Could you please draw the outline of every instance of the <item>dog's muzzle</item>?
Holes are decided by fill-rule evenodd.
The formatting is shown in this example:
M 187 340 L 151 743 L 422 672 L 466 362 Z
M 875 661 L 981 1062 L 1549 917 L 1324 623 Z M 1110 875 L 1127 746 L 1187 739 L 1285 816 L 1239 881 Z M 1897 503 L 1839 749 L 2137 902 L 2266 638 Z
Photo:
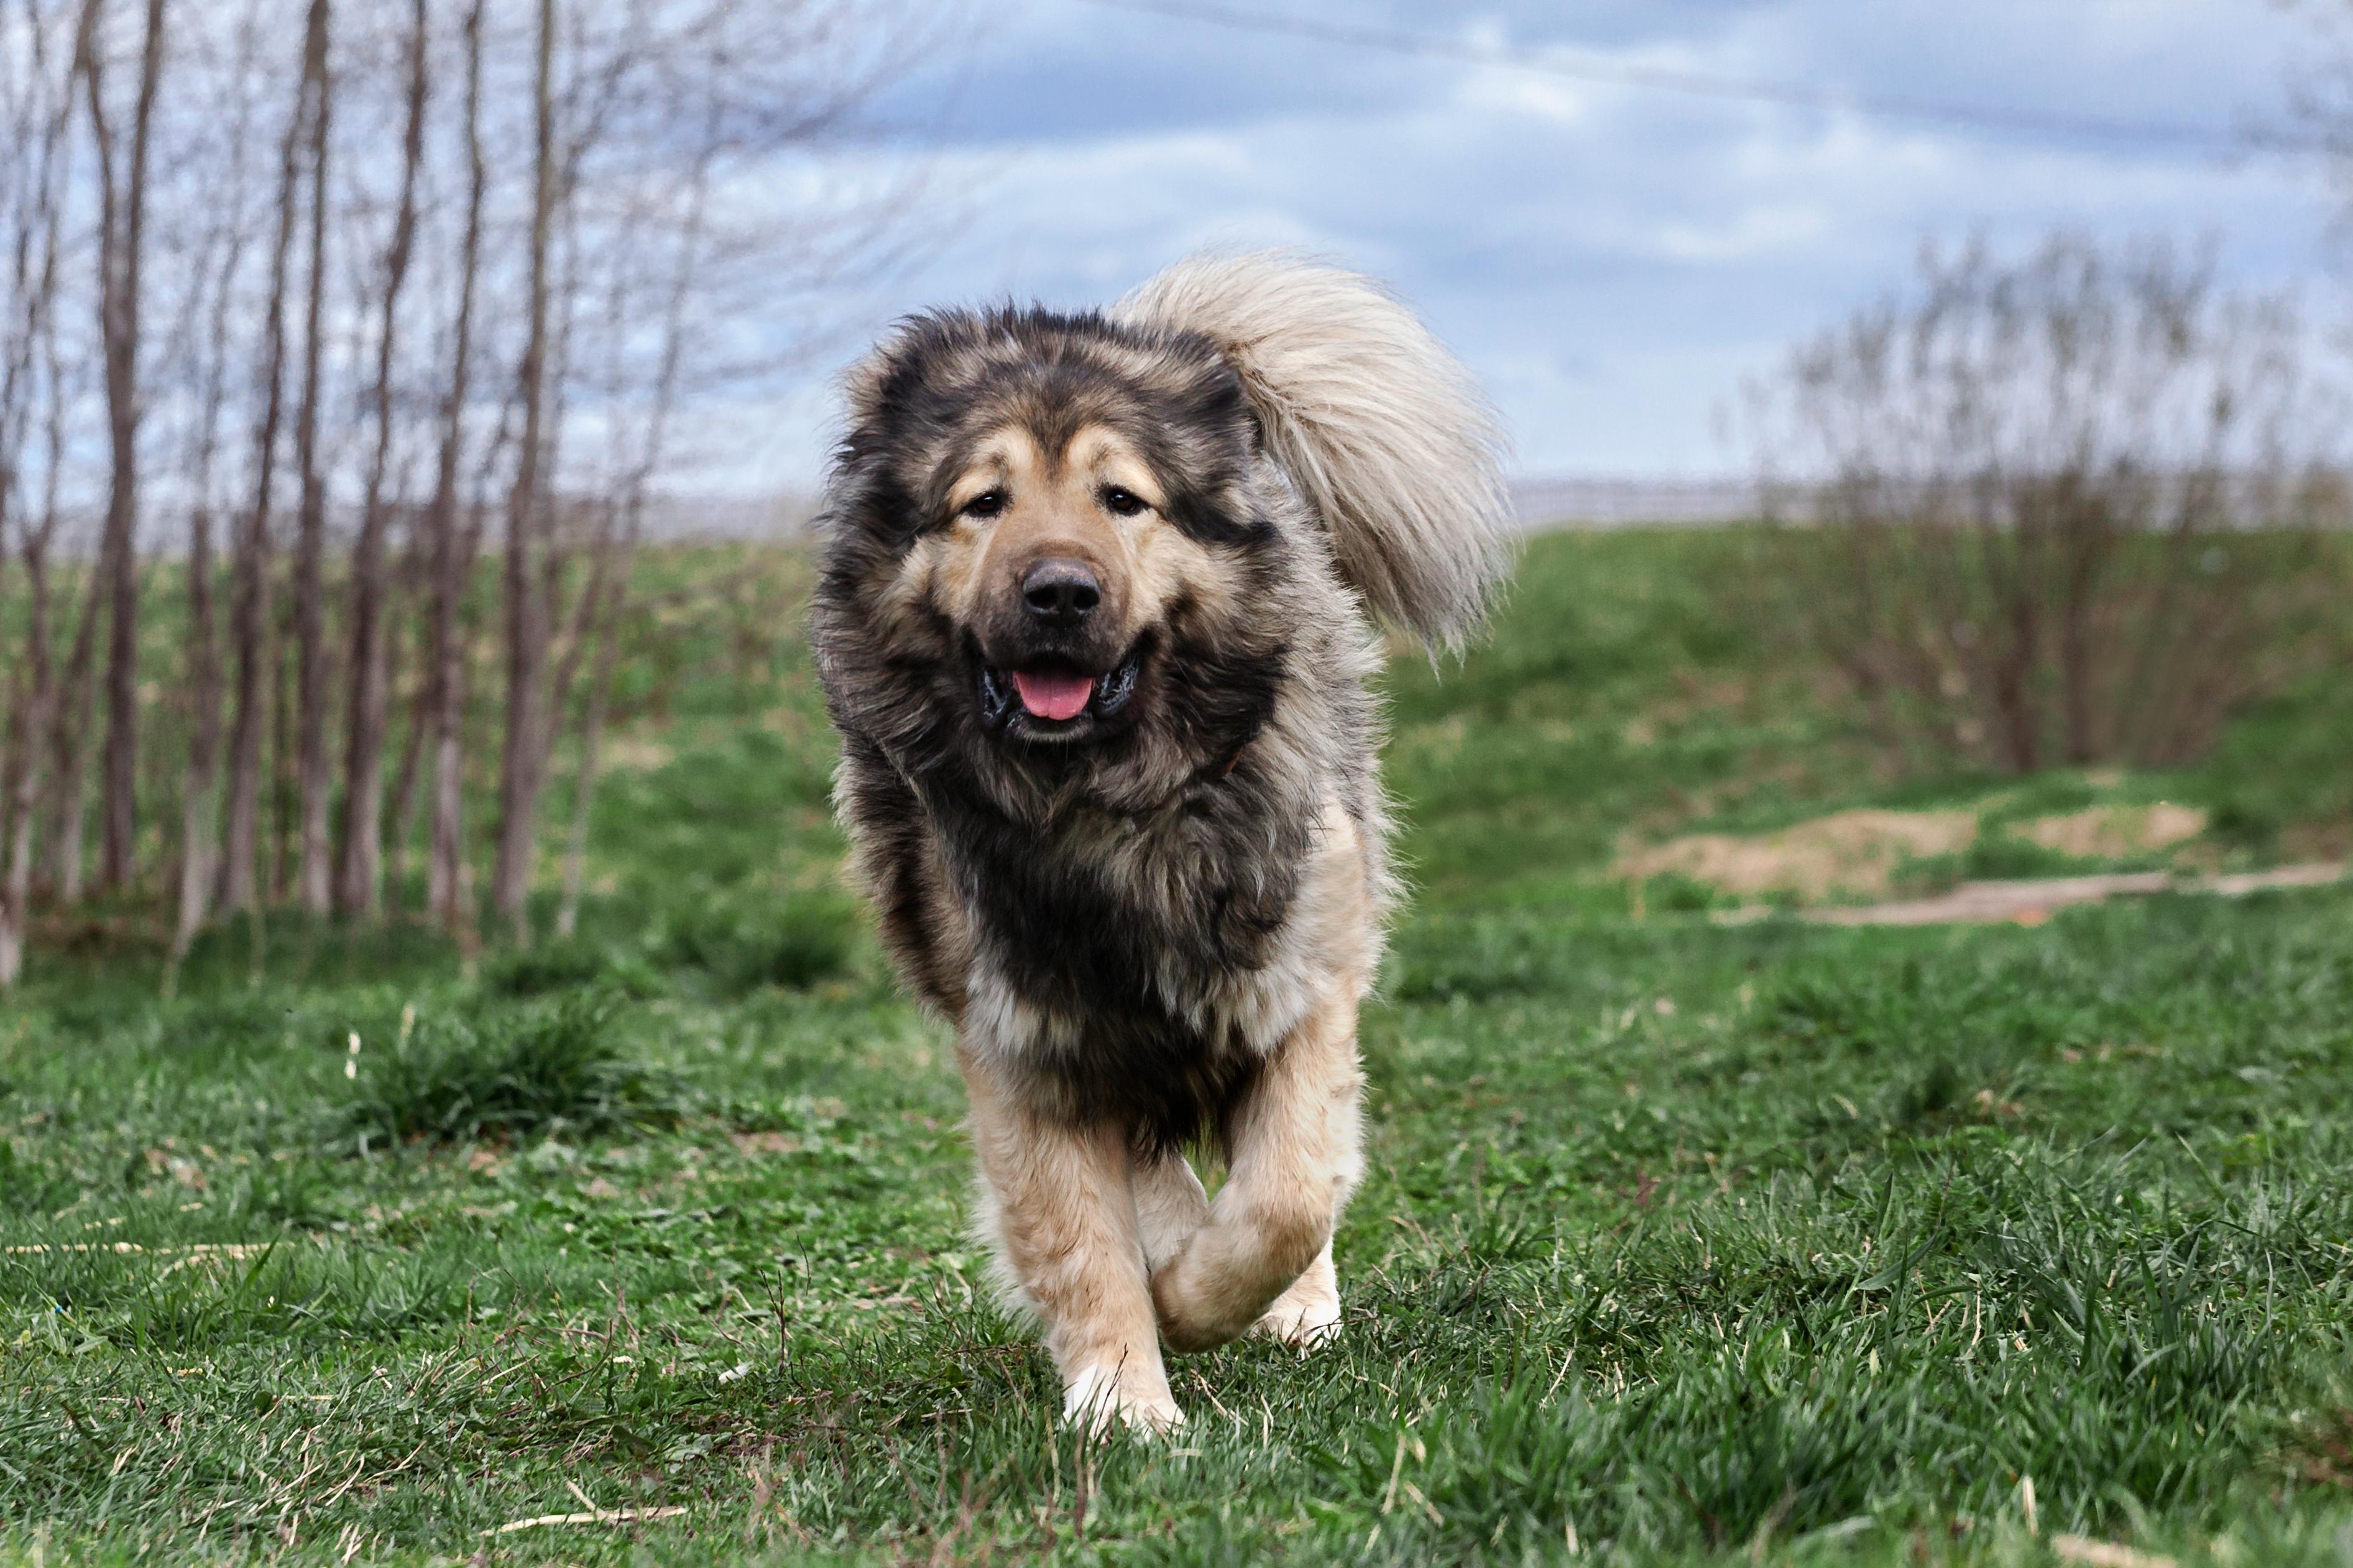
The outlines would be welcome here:
M 1139 647 L 1108 670 L 1094 675 L 1072 666 L 1049 661 L 1008 669 L 976 658 L 979 712 L 985 726 L 1032 739 L 1080 738 L 1125 713 L 1135 695 L 1141 676 L 1142 651 Z

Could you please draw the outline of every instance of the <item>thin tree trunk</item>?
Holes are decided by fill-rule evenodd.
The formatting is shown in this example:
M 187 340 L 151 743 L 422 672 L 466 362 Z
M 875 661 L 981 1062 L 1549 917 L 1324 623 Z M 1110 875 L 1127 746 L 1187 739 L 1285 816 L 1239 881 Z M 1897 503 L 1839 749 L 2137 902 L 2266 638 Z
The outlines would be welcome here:
M 305 71 L 312 85 L 310 156 L 310 224 L 302 395 L 296 415 L 295 441 L 300 492 L 291 606 L 296 659 L 296 711 L 292 718 L 299 818 L 300 901 L 312 914 L 325 914 L 331 907 L 330 813 L 331 773 L 327 715 L 328 672 L 324 622 L 324 485 L 318 451 L 318 424 L 322 395 L 327 194 L 332 88 L 327 69 L 329 0 L 311 0 L 306 34 Z
M 5 823 L 5 861 L 0 864 L 0 990 L 13 985 L 21 973 L 29 917 L 41 774 L 52 682 L 47 647 L 47 584 L 46 563 L 47 526 L 22 525 L 27 616 L 24 657 L 11 682 L 13 731 L 8 737 L 8 765 L 4 773 L 7 795 L 0 801 L 0 823 Z M 5 557 L 5 533 L 0 530 L 0 557 Z M 13 488 L 15 463 L 11 460 L 9 477 Z
M 85 864 L 84 851 L 90 741 L 95 715 L 96 687 L 93 678 L 98 618 L 102 605 L 101 585 L 110 579 L 111 561 L 102 550 L 96 572 L 85 588 L 81 610 L 66 664 L 55 731 L 54 806 L 47 814 L 57 826 L 51 877 L 60 903 L 79 903 L 84 893 Z
M 171 954 L 174 963 L 185 957 L 210 911 L 210 896 L 216 877 L 214 834 L 214 790 L 220 741 L 220 669 L 216 640 L 213 575 L 212 512 L 208 502 L 200 500 L 192 519 L 188 571 L 191 731 L 182 796 L 183 827 L 179 892 Z
M 443 426 L 435 489 L 428 518 L 432 554 L 432 603 L 427 672 L 433 763 L 431 830 L 427 870 L 427 907 L 429 918 L 454 931 L 471 919 L 460 868 L 463 856 L 464 696 L 466 653 L 459 623 L 464 595 L 480 531 L 476 526 L 461 540 L 459 520 L 459 487 L 472 353 L 471 335 L 479 274 L 487 170 L 480 134 L 483 3 L 474 0 L 465 24 L 467 63 L 465 135 L 469 152 L 470 179 L 449 388 L 443 407 Z
M 397 308 L 408 270 L 416 227 L 417 189 L 428 93 L 427 0 L 415 0 L 400 198 L 386 260 L 378 338 L 375 395 L 377 415 L 376 440 L 368 472 L 362 522 L 353 558 L 350 700 L 346 717 L 345 811 L 337 890 L 337 905 L 345 917 L 375 915 L 381 893 L 382 755 L 388 716 L 383 627 L 385 502 L 383 492 L 395 427 L 391 384 L 397 337 Z
M 448 927 L 470 972 L 480 947 L 479 904 L 475 866 L 465 851 L 463 806 L 470 733 L 474 728 L 470 676 L 474 666 L 474 633 L 461 619 L 452 626 L 452 651 L 446 709 L 447 733 L 437 737 L 436 866 L 443 864 L 444 847 L 438 830 L 445 820 L 451 834 L 445 851 L 449 878 Z M 492 475 L 512 437 L 502 412 L 501 423 L 480 468 L 459 549 L 468 574 L 486 534 L 492 505 L 489 492 Z
M 41 524 L 26 536 L 24 550 L 27 606 L 24 668 L 28 689 L 19 737 L 19 759 L 6 877 L 9 940 L 5 957 L 5 979 L 11 983 L 21 973 L 24 937 L 28 928 L 35 862 L 37 857 L 37 830 L 44 783 L 40 759 L 49 741 L 56 687 L 49 639 L 50 589 L 47 556 L 57 521 L 58 460 L 64 448 L 62 402 L 57 395 L 57 358 L 53 321 L 43 324 L 49 349 L 51 402 L 47 427 L 45 497 Z
M 144 220 L 150 134 L 162 58 L 164 0 L 147 0 L 143 42 L 126 180 L 118 185 L 112 134 L 103 94 L 102 51 L 92 46 L 84 50 L 83 73 L 100 177 L 100 322 L 111 459 L 111 480 L 101 552 L 106 567 L 97 589 L 108 604 L 107 716 L 102 777 L 102 883 L 111 889 L 129 885 L 135 848 L 138 593 L 135 540 L 138 504 L 137 443 L 141 412 L 137 372 Z
M 233 184 L 216 237 L 223 238 L 227 250 L 216 276 L 205 342 L 206 377 L 195 467 L 195 506 L 192 515 L 187 577 L 189 600 L 188 749 L 181 782 L 182 826 L 178 896 L 167 985 L 211 914 L 220 875 L 218 786 L 222 749 L 223 671 L 215 540 L 214 476 L 232 353 L 232 317 L 247 237 L 243 218 L 248 170 L 245 145 L 251 125 L 252 98 L 240 94 L 232 136 Z M 240 69 L 252 64 L 255 35 L 249 14 L 237 60 Z
M 41 764 L 54 696 L 53 673 L 48 647 L 48 584 L 46 555 L 54 507 L 37 533 L 27 530 L 23 552 L 26 582 L 27 621 L 24 642 L 24 700 L 18 717 L 5 888 L 0 888 L 0 988 L 13 984 L 21 973 L 25 942 L 29 924 L 34 864 L 37 855 L 36 833 L 43 779 Z
M 195 468 L 196 504 L 192 518 L 187 578 L 190 735 L 182 790 L 183 819 L 179 894 L 171 956 L 174 965 L 184 958 L 210 913 L 216 874 L 215 789 L 219 763 L 222 695 L 214 574 L 212 481 L 227 355 L 228 318 L 242 246 L 242 231 L 232 232 L 210 322 L 210 363 Z
M 539 515 L 541 549 L 539 599 L 547 682 L 543 724 L 537 736 L 533 776 L 543 783 L 552 774 L 554 750 L 571 704 L 573 689 L 590 647 L 590 628 L 611 587 L 612 565 L 625 504 L 618 487 L 597 507 L 598 521 L 586 544 L 587 576 L 567 612 L 563 585 L 575 546 L 581 508 L 561 514 L 545 483 Z M 566 225 L 565 262 L 554 296 L 566 303 L 554 337 L 547 376 L 550 404 L 544 443 L 543 471 L 560 472 L 569 406 L 576 312 L 572 307 L 574 269 L 578 258 L 576 233 Z
M 263 411 L 256 431 L 255 492 L 237 544 L 231 634 L 237 658 L 237 699 L 230 742 L 231 770 L 219 902 L 259 918 L 261 900 L 259 866 L 263 746 L 274 654 L 270 528 L 276 460 L 283 407 L 286 296 L 299 187 L 301 148 L 311 104 L 313 42 L 306 36 L 303 74 L 281 147 L 278 217 L 265 316 L 261 379 Z M 314 4 L 313 27 L 321 33 L 315 52 L 323 58 L 323 22 Z
M 43 502 L 38 518 L 19 522 L 26 616 L 23 655 L 8 676 L 11 731 L 0 742 L 7 745 L 8 766 L 0 772 L 0 825 L 5 825 L 0 862 L 0 990 L 13 986 L 21 975 L 28 931 L 45 752 L 48 750 L 53 674 L 49 655 L 47 552 L 56 527 L 59 458 L 65 445 L 60 358 L 54 315 L 61 219 L 55 184 L 58 154 L 72 112 L 75 88 L 70 69 L 62 77 L 37 143 L 31 134 L 33 86 L 51 82 L 45 30 L 37 24 L 29 28 L 26 114 L 16 129 L 26 145 L 37 145 L 34 193 L 21 221 L 13 269 L 14 295 L 23 307 L 0 397 L 0 423 L 6 443 L 0 472 L 0 568 L 5 568 L 7 518 L 23 513 L 21 457 L 30 430 L 37 353 L 47 395 Z M 32 266 L 32 241 L 37 231 L 41 239 L 39 265 Z
M 295 641 L 292 626 L 291 596 L 282 595 L 273 645 L 277 654 L 269 676 L 271 683 L 269 781 L 270 900 L 282 905 L 291 900 L 297 892 L 295 880 L 298 797 L 296 779 L 297 740 L 295 734 Z
M 408 508 L 405 554 L 392 589 L 395 603 L 386 612 L 385 692 L 388 706 L 398 700 L 396 695 L 406 688 L 406 713 L 401 747 L 385 815 L 386 836 L 384 908 L 392 910 L 398 889 L 406 886 L 416 831 L 424 743 L 429 707 L 429 650 L 423 646 L 424 630 L 417 623 L 419 613 L 429 619 L 428 563 L 430 538 L 423 512 Z
M 426 731 L 422 722 L 428 706 L 426 690 L 429 681 L 421 661 L 407 707 L 408 714 L 385 816 L 389 838 L 385 879 L 388 885 L 387 903 L 397 897 L 397 890 L 406 883 L 409 854 L 415 836 Z M 394 620 L 387 649 L 387 694 L 399 689 L 406 662 L 404 649 L 409 640 L 398 620 Z M 407 574 L 413 584 L 420 574 Z
M 618 638 L 616 626 L 626 602 L 628 565 L 625 561 L 608 621 L 598 627 L 596 657 L 582 728 L 581 745 L 572 820 L 565 852 L 562 900 L 557 919 L 558 935 L 568 938 L 575 933 L 585 879 L 585 868 L 595 787 L 600 764 L 601 739 Z
M 543 721 L 546 621 L 536 576 L 533 539 L 539 510 L 549 305 L 548 261 L 557 179 L 552 87 L 555 0 L 539 0 L 535 85 L 536 177 L 532 225 L 527 342 L 520 380 L 523 426 L 514 485 L 510 498 L 505 569 L 507 656 L 507 706 L 501 785 L 501 833 L 493 889 L 494 903 L 520 942 L 530 938 L 528 903 L 534 858 L 540 785 L 538 754 Z

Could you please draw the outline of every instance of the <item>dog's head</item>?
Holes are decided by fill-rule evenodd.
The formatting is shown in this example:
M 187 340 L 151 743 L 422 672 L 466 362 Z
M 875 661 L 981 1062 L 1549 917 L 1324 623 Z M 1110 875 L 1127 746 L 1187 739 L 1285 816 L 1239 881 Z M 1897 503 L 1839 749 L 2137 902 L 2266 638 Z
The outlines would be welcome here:
M 996 769 L 1030 765 L 1067 769 L 1076 750 L 1102 767 L 1157 749 L 1163 764 L 1241 740 L 1265 716 L 1283 642 L 1279 595 L 1285 542 L 1253 487 L 1256 431 L 1237 373 L 1205 340 L 1116 327 L 1095 316 L 1009 311 L 929 315 L 906 324 L 851 376 L 850 419 L 829 495 L 830 538 L 818 606 L 818 637 L 837 719 L 904 755 L 983 749 Z
M 944 505 L 951 519 L 935 549 L 940 573 L 936 605 L 962 632 L 975 663 L 975 697 L 982 723 L 1022 742 L 1080 742 L 1127 721 L 1134 705 L 1151 634 L 1164 624 L 1183 566 L 1200 566 L 1199 552 L 1167 525 L 1169 487 L 1116 427 L 1101 422 L 1059 431 L 1017 416 L 985 429 L 954 458 Z

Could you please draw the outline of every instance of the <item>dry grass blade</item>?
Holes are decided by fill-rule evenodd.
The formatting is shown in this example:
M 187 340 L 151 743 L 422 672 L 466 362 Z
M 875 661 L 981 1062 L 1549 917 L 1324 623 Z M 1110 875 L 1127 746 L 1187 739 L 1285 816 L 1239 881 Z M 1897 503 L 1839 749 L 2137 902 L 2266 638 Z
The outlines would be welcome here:
M 164 1271 L 168 1274 L 195 1262 L 216 1259 L 239 1261 L 266 1252 L 269 1243 L 205 1243 L 151 1247 L 129 1242 L 65 1244 L 22 1244 L 0 1247 L 0 1255 L 27 1255 L 104 1253 L 125 1255 L 178 1256 L 179 1260 Z
M 543 1515 L 515 1521 L 480 1532 L 486 1536 L 508 1534 L 536 1528 L 576 1524 L 620 1524 L 653 1521 L 683 1515 L 689 1510 L 683 1506 L 608 1510 L 599 1507 L 575 1484 L 567 1481 L 567 1489 L 589 1506 L 589 1511 Z
M 2176 1568 L 2176 1560 L 2171 1557 L 2146 1552 L 2120 1544 L 2063 1533 L 2051 1539 L 2051 1547 L 2054 1555 L 2065 1562 L 2089 1564 L 2095 1568 Z

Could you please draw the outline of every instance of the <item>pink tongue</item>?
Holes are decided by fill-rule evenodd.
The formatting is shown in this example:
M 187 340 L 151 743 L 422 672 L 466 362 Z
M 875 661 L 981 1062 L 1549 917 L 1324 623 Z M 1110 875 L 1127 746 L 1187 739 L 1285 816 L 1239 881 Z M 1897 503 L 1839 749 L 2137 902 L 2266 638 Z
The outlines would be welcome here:
M 1011 676 L 1025 710 L 1036 717 L 1059 721 L 1073 719 L 1086 708 L 1094 684 L 1092 677 L 1071 674 L 1013 671 Z

